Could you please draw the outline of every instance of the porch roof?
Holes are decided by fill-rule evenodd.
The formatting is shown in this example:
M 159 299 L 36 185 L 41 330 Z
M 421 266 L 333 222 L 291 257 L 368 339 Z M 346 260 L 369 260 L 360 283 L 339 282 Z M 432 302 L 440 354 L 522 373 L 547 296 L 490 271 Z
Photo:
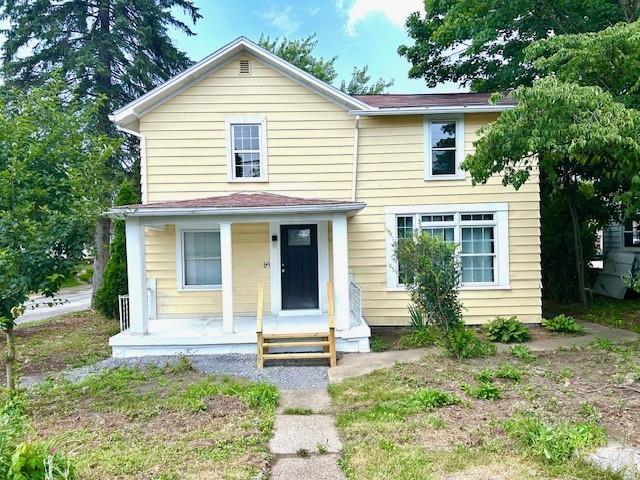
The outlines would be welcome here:
M 276 213 L 284 214 L 291 213 L 342 212 L 353 214 L 364 208 L 366 204 L 362 202 L 294 197 L 262 192 L 242 192 L 227 195 L 215 196 L 197 199 L 171 201 L 132 205 L 128 205 L 111 208 L 109 214 L 116 217 L 138 216 L 195 215 L 201 214 L 212 215 Z

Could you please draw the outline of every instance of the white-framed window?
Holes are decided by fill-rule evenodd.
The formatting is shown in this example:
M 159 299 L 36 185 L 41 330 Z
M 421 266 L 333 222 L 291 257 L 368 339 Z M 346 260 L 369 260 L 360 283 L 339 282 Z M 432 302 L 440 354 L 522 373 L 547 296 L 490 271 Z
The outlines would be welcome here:
M 227 156 L 228 164 L 228 181 L 244 182 L 267 181 L 268 177 L 267 133 L 266 118 L 244 117 L 226 119 Z
M 387 286 L 391 289 L 404 289 L 403 282 L 405 274 L 395 258 L 393 246 L 398 239 L 407 238 L 415 232 L 421 232 L 436 236 L 448 242 L 456 244 L 461 268 L 461 289 L 509 288 L 509 249 L 508 226 L 508 204 L 463 204 L 452 205 L 397 207 L 386 208 L 386 226 L 390 234 L 387 243 L 388 266 L 387 271 Z
M 460 114 L 434 117 L 424 116 L 425 162 L 424 180 L 465 179 L 465 173 L 459 168 L 464 158 L 464 117 Z
M 629 220 L 624 223 L 623 235 L 624 245 L 625 248 L 640 248 L 640 221 Z
M 178 235 L 178 243 L 177 267 L 179 288 L 183 290 L 196 290 L 219 289 L 222 283 L 221 266 L 221 253 L 220 234 L 219 230 L 179 230 Z

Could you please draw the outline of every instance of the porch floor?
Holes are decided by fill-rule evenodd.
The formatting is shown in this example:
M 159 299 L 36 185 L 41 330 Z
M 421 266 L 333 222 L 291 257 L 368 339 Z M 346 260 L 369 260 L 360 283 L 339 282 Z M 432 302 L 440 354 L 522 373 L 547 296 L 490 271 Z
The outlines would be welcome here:
M 221 318 L 203 319 L 159 319 L 149 321 L 149 333 L 145 335 L 134 334 L 129 331 L 122 332 L 110 338 L 109 343 L 112 348 L 114 357 L 132 357 L 150 355 L 249 353 L 256 353 L 256 316 L 236 316 L 234 320 L 234 333 L 223 333 Z M 277 316 L 265 315 L 263 322 L 263 330 L 266 334 L 289 333 L 308 333 L 325 332 L 329 331 L 328 314 L 312 315 L 285 315 Z M 346 330 L 336 330 L 336 346 L 338 351 L 369 351 L 368 341 L 371 330 L 361 318 L 358 324 Z

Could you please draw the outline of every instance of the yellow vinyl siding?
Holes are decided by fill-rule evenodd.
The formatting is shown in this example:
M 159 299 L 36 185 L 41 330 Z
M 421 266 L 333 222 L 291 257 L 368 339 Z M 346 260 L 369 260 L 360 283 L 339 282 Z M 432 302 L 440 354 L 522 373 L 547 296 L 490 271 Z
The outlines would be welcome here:
M 251 76 L 238 76 L 238 58 L 209 75 L 141 118 L 140 129 L 146 138 L 147 154 L 143 175 L 149 202 L 197 198 L 243 191 L 267 191 L 284 195 L 349 200 L 351 196 L 354 120 L 343 108 L 252 58 Z M 387 290 L 385 207 L 440 204 L 505 202 L 509 204 L 510 270 L 511 290 L 467 290 L 462 293 L 466 322 L 480 323 L 497 315 L 517 314 L 522 321 L 538 322 L 541 314 L 540 290 L 539 191 L 536 176 L 518 192 L 501 185 L 499 177 L 491 179 L 487 185 L 473 187 L 470 180 L 424 181 L 423 116 L 362 117 L 360 121 L 357 196 L 368 207 L 348 221 L 350 271 L 362 289 L 364 315 L 369 325 L 401 325 L 407 323 L 407 293 Z M 163 232 L 150 231 L 147 246 L 148 276 L 158 278 L 158 313 L 165 317 L 221 315 L 220 292 L 180 292 L 176 290 L 175 267 L 175 236 L 170 228 Z M 242 116 L 267 118 L 268 182 L 228 182 L 225 119 Z M 270 243 L 267 224 L 251 226 L 236 224 L 233 229 L 234 314 L 253 312 L 259 278 L 269 283 L 268 268 L 264 268 Z M 465 152 L 471 154 L 478 129 L 495 119 L 497 114 L 468 114 L 464 116 Z M 271 298 L 267 289 L 264 300 Z
M 165 230 L 146 230 L 146 240 L 147 277 L 157 279 L 157 309 L 159 318 L 205 318 L 220 317 L 222 313 L 221 291 L 178 290 L 175 226 L 169 224 Z M 234 288 L 234 314 L 238 315 L 255 313 L 256 309 L 258 283 L 262 281 L 265 286 L 264 301 L 265 312 L 270 310 L 270 284 L 268 272 L 264 265 L 269 259 L 268 224 L 264 223 L 232 225 L 233 274 Z

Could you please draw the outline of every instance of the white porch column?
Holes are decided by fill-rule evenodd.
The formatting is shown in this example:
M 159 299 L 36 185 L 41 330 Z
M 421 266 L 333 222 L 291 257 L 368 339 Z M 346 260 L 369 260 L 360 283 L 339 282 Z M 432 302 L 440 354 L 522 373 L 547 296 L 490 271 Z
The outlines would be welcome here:
M 234 333 L 233 316 L 233 295 L 232 260 L 232 244 L 231 223 L 220 223 L 221 266 L 222 286 L 222 301 L 223 323 L 223 333 Z
M 349 291 L 348 258 L 348 247 L 347 218 L 345 214 L 336 214 L 333 219 L 332 226 L 333 283 L 334 287 L 335 321 L 337 330 L 348 330 L 350 322 Z
M 129 295 L 130 329 L 131 333 L 144 335 L 148 334 L 148 312 L 145 249 L 145 242 L 144 227 L 139 218 L 133 217 L 127 217 L 125 223 L 128 285 Z

